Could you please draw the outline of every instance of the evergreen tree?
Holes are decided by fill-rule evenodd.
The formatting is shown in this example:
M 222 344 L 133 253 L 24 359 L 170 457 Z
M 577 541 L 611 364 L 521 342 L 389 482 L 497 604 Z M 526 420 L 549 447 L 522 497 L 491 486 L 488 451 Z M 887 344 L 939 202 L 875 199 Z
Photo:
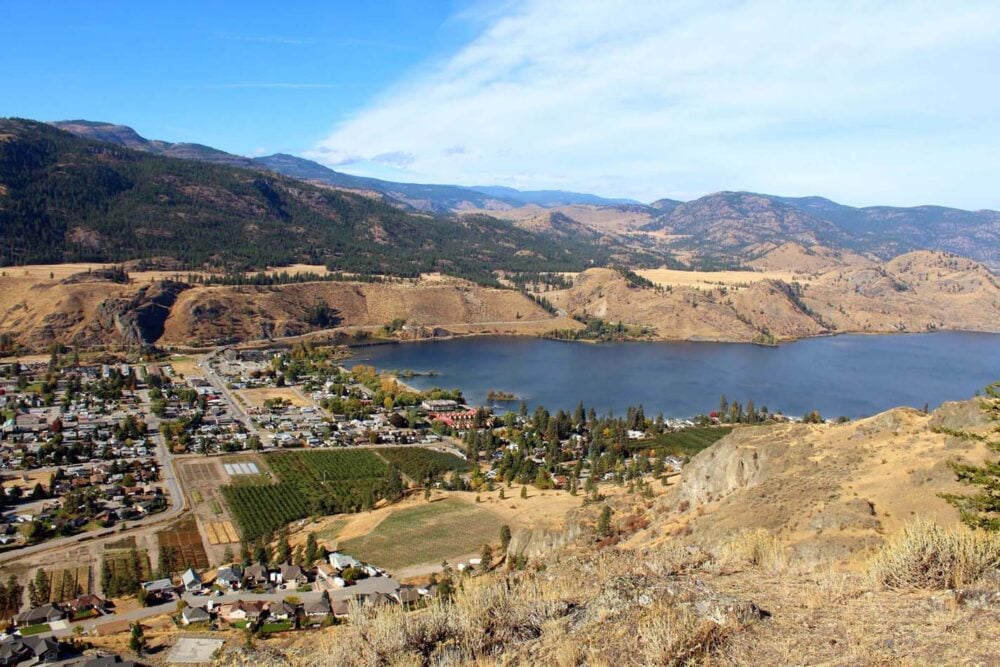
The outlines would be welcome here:
M 318 557 L 318 545 L 316 537 L 311 531 L 307 537 L 304 559 L 307 567 L 311 567 Z
M 140 656 L 144 655 L 146 647 L 146 641 L 141 624 L 137 622 L 132 625 L 129 646 L 133 652 Z
M 602 537 L 609 537 L 611 534 L 611 519 L 612 511 L 609 505 L 604 505 L 599 516 L 596 529 L 597 534 Z
M 48 602 L 50 595 L 50 580 L 46 572 L 43 568 L 39 568 L 36 572 L 34 580 L 29 585 L 29 600 L 32 607 L 38 607 Z
M 987 460 L 981 465 L 951 463 L 960 482 L 980 488 L 975 494 L 947 494 L 942 496 L 959 509 L 963 521 L 970 526 L 992 531 L 1000 531 L 1000 459 Z M 1000 432 L 1000 381 L 985 388 L 985 397 L 980 401 L 980 405 L 990 422 L 996 424 L 988 437 L 958 431 L 952 435 L 968 439 L 984 440 L 988 448 L 995 453 L 1000 453 L 1000 438 L 994 439 Z
M 288 563 L 291 558 L 291 547 L 288 539 L 287 534 L 283 534 L 279 542 L 277 550 L 277 563 Z
M 509 525 L 504 524 L 500 529 L 500 536 L 501 552 L 506 553 L 512 538 L 512 534 Z

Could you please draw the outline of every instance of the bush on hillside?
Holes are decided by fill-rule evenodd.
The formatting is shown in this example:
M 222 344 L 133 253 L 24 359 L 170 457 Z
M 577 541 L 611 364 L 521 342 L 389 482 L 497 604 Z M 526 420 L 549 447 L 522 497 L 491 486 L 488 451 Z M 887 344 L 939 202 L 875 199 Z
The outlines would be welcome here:
M 1000 534 L 961 527 L 949 530 L 930 522 L 919 520 L 906 526 L 901 535 L 886 543 L 870 561 L 868 572 L 875 583 L 893 589 L 943 589 L 960 587 L 974 582 L 990 571 L 1000 569 Z

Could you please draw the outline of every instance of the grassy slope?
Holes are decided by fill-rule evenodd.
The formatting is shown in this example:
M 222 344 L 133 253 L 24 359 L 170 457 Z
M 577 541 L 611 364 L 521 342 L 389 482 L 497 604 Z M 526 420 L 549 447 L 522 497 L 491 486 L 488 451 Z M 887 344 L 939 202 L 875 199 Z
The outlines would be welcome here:
M 383 520 L 372 532 L 364 536 L 348 540 L 339 545 L 342 550 L 360 559 L 391 570 L 418 564 L 440 562 L 441 559 L 479 551 L 484 544 L 495 539 L 503 522 L 499 516 L 488 510 L 458 501 L 446 499 L 400 511 Z

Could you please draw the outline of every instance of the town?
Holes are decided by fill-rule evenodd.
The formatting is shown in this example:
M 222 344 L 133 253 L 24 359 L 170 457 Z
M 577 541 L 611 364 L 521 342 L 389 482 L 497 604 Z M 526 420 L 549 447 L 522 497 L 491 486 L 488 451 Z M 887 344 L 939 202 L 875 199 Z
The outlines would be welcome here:
M 53 660 L 72 651 L 65 642 L 124 632 L 141 633 L 145 620 L 165 616 L 178 630 L 234 630 L 267 636 L 325 626 L 349 618 L 352 609 L 393 603 L 411 609 L 453 589 L 453 579 L 498 566 L 525 566 L 523 558 L 505 558 L 511 527 L 495 524 L 468 542 L 426 573 L 402 583 L 385 566 L 337 549 L 338 539 L 318 539 L 310 527 L 317 517 L 337 516 L 432 500 L 432 494 L 474 494 L 475 502 L 503 502 L 506 492 L 559 493 L 584 503 L 602 499 L 602 486 L 652 495 L 651 481 L 677 475 L 687 458 L 731 430 L 716 413 L 695 419 L 647 418 L 639 406 L 622 418 L 600 417 L 580 404 L 572 413 L 519 406 L 501 414 L 466 404 L 459 390 L 415 390 L 396 377 L 350 361 L 344 348 L 300 344 L 272 349 L 221 348 L 206 354 L 137 358 L 107 353 L 81 356 L 55 348 L 47 359 L 13 360 L 0 366 L 2 513 L 0 519 L 0 561 L 11 574 L 2 583 L 0 613 L 11 624 L 3 641 L 13 660 Z M 735 422 L 783 419 L 751 409 L 731 411 Z M 58 553 L 69 547 L 79 561 L 68 567 Z M 201 639 L 196 652 L 223 643 Z

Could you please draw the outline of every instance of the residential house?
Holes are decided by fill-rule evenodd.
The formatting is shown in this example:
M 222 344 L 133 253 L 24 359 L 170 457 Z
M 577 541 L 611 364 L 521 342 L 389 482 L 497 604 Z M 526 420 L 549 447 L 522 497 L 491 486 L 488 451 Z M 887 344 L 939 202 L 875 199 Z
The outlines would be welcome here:
M 421 595 L 416 587 L 408 586 L 402 586 L 394 598 L 401 604 L 407 606 L 411 606 L 417 603 L 421 600 Z
M 352 557 L 348 555 L 337 552 L 332 552 L 328 558 L 330 564 L 339 571 L 341 571 L 350 567 L 358 567 L 361 563 Z
M 280 621 L 291 620 L 295 618 L 297 614 L 297 607 L 285 601 L 270 603 L 268 610 L 268 617 Z
M 244 587 L 253 588 L 267 584 L 269 580 L 267 568 L 260 564 L 253 564 L 244 569 L 243 575 Z
M 202 607 L 189 607 L 184 608 L 181 613 L 181 623 L 186 626 L 195 623 L 209 622 L 211 618 L 210 614 Z
M 108 603 L 98 595 L 86 594 L 73 599 L 65 604 L 74 618 L 83 615 L 88 615 L 93 612 L 97 614 L 103 614 L 107 613 Z
M 247 620 L 247 614 L 242 601 L 237 601 L 231 604 L 224 604 L 219 606 L 218 613 L 219 617 L 226 622 L 231 624 L 238 621 L 243 621 Z
M 331 601 L 331 613 L 337 618 L 346 618 L 349 614 L 350 609 L 348 601 L 344 599 L 336 599 Z
M 66 614 L 58 604 L 45 604 L 14 616 L 14 626 L 21 627 L 30 626 L 53 622 L 62 620 L 66 618 Z
M 182 586 L 185 592 L 192 593 L 197 592 L 201 592 L 203 588 L 202 580 L 196 571 L 192 568 L 189 568 L 181 574 Z
M 222 567 L 218 569 L 214 582 L 221 587 L 231 590 L 235 590 L 240 588 L 242 578 L 239 572 L 235 569 L 231 567 Z
M 313 621 L 321 620 L 331 614 L 332 610 L 330 602 L 326 598 L 321 598 L 316 602 L 307 604 L 304 608 L 304 612 L 307 617 Z
M 256 600 L 252 601 L 247 601 L 242 603 L 248 622 L 255 623 L 268 614 L 268 604 L 263 601 Z
M 288 563 L 284 563 L 280 567 L 278 574 L 281 583 L 303 585 L 309 584 L 309 576 L 304 572 L 300 566 Z
M 53 639 L 34 636 L 26 637 L 17 637 L 13 636 L 0 641 L 0 667 L 11 667 L 22 663 L 35 665 L 56 662 L 59 658 L 59 643 Z
M 162 579 L 142 583 L 141 586 L 147 595 L 159 600 L 164 601 L 172 599 L 174 592 L 174 588 L 172 582 L 168 579 Z

